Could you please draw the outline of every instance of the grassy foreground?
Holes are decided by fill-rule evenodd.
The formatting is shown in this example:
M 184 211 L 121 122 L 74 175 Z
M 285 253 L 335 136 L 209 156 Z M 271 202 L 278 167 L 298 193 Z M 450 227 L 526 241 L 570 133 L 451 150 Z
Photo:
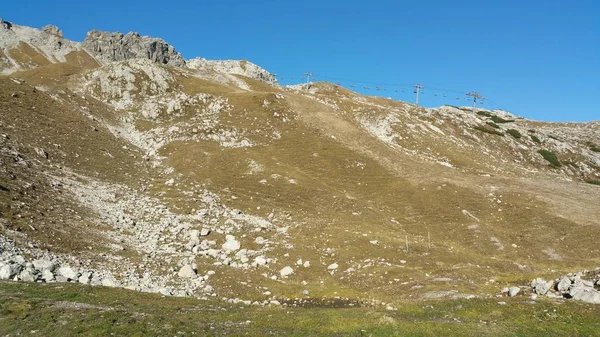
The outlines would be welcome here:
M 370 308 L 337 308 L 247 307 L 230 305 L 215 301 L 200 301 L 193 299 L 171 298 L 118 289 L 84 286 L 73 284 L 45 284 L 0 282 L 0 335 L 79 336 L 241 336 L 442 336 L 587 336 L 600 335 L 600 307 L 576 302 L 554 302 L 544 300 L 533 303 L 524 297 L 478 300 L 455 300 L 410 302 L 399 306 L 398 311 Z M 499 305 L 498 301 L 505 301 L 507 305 Z

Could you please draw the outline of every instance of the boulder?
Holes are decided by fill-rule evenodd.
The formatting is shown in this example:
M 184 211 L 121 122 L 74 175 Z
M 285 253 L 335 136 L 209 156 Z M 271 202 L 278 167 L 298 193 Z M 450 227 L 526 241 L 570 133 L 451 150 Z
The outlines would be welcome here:
M 280 273 L 281 277 L 286 277 L 292 275 L 294 272 L 293 268 L 289 266 L 286 266 L 280 270 Z
M 265 257 L 261 256 L 258 256 L 254 258 L 254 263 L 258 266 L 263 266 L 267 264 L 267 261 Z
M 75 270 L 68 266 L 63 266 L 58 269 L 58 273 L 59 275 L 64 277 L 68 279 L 66 280 L 77 280 L 79 276 L 79 273 Z
M 240 245 L 239 241 L 236 240 L 235 237 L 231 235 L 227 235 L 226 238 L 226 242 L 222 245 L 222 249 L 227 253 L 235 251 L 240 249 Z
M 328 266 L 328 270 L 335 270 L 337 269 L 339 265 L 336 263 L 334 263 Z
M 582 286 L 575 286 L 569 291 L 569 295 L 574 299 L 583 301 L 589 303 L 596 304 L 600 304 L 600 293 L 594 289 Z
M 92 273 L 90 272 L 83 272 L 79 278 L 78 277 L 78 282 L 82 284 L 89 284 L 91 281 L 91 277 Z
M 531 282 L 531 286 L 534 292 L 539 295 L 544 295 L 548 292 L 550 288 L 547 281 L 538 277 Z
M 46 269 L 42 271 L 41 275 L 41 279 L 45 281 L 46 282 L 50 282 L 55 280 L 54 274 L 50 270 Z
M 520 291 L 521 290 L 520 287 L 511 287 L 508 289 L 508 293 L 510 297 L 513 297 L 517 295 Z
M 571 286 L 572 283 L 569 277 L 563 276 L 557 281 L 556 286 L 556 290 L 560 292 L 564 292 L 568 291 Z
M 47 270 L 51 272 L 55 271 L 56 265 L 53 261 L 45 259 L 37 259 L 33 261 L 33 266 L 38 270 L 41 272 Z
M 197 274 L 193 267 L 190 265 L 186 264 L 179 270 L 178 275 L 179 277 L 184 278 L 192 278 L 196 277 Z
M 22 269 L 22 266 L 17 264 L 3 264 L 1 265 L 0 266 L 0 280 L 3 280 L 12 279 L 20 273 Z

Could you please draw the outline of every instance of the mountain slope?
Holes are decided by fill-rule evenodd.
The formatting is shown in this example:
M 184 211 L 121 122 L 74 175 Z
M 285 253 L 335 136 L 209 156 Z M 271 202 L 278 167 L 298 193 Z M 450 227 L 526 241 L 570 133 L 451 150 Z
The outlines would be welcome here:
M 3 54 L 9 55 L 11 75 L 0 77 L 0 153 L 4 165 L 0 173 L 0 234 L 11 240 L 3 246 L 3 261 L 12 268 L 22 259 L 46 258 L 72 269 L 77 278 L 55 274 L 75 281 L 90 272 L 88 282 L 177 296 L 215 297 L 261 304 L 293 298 L 341 298 L 351 302 L 399 305 L 406 299 L 491 297 L 501 286 L 542 275 L 594 267 L 599 263 L 595 237 L 600 213 L 597 203 L 600 191 L 592 182 L 600 180 L 600 123 L 556 124 L 519 119 L 506 112 L 481 110 L 476 114 L 459 107 L 424 108 L 379 97 L 367 97 L 328 83 L 313 83 L 310 88 L 279 87 L 270 73 L 248 63 L 197 59 L 185 62 L 171 47 L 139 36 L 95 33 L 101 42 L 91 47 L 86 43 L 63 42 L 50 52 L 31 36 L 55 35 L 54 45 L 64 40 L 55 28 L 36 30 L 3 22 L 2 42 L 15 35 L 19 43 L 3 44 Z M 30 267 L 10 278 L 40 277 L 42 270 Z M 110 48 L 120 38 L 134 41 L 111 53 Z M 16 49 L 29 57 L 15 61 Z

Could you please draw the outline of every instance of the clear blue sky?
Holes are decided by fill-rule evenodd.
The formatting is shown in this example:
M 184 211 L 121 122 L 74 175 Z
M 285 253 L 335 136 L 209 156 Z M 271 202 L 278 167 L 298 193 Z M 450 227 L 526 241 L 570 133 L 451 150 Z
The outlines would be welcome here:
M 414 100 L 413 93 L 407 86 L 419 82 L 426 88 L 420 102 L 429 107 L 443 104 L 468 105 L 467 100 L 456 101 L 457 93 L 444 94 L 431 88 L 445 89 L 459 93 L 477 91 L 490 99 L 484 107 L 494 103 L 515 113 L 533 119 L 557 121 L 579 121 L 600 120 L 600 0 L 529 0 L 484 1 L 478 0 L 356 1 L 352 0 L 254 1 L 247 0 L 195 1 L 33 1 L 21 0 L 0 2 L 0 17 L 18 24 L 39 27 L 51 23 L 62 29 L 67 38 L 80 41 L 90 29 L 127 32 L 132 30 L 144 35 L 161 37 L 171 44 L 187 58 L 199 56 L 210 59 L 246 59 L 284 77 L 282 83 L 296 82 L 303 73 L 310 71 L 320 80 L 340 81 L 344 85 L 354 84 L 358 89 L 367 84 L 371 89 L 364 93 L 378 94 L 404 100 Z M 374 90 L 378 84 L 383 91 Z

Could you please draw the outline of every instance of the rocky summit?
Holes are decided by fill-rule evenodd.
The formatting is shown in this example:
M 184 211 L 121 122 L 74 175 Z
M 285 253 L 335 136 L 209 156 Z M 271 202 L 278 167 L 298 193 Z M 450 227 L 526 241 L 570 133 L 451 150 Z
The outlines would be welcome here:
M 281 308 L 313 308 L 324 315 L 350 314 L 351 308 L 380 326 L 395 326 L 402 317 L 431 316 L 445 324 L 458 324 L 451 310 L 478 312 L 492 305 L 491 319 L 514 303 L 524 312 L 539 304 L 594 305 L 600 303 L 598 271 L 600 247 L 595 235 L 600 224 L 600 123 L 550 123 L 530 120 L 502 110 L 480 109 L 475 113 L 469 107 L 422 108 L 406 102 L 361 94 L 327 81 L 281 87 L 272 73 L 248 61 L 186 59 L 162 39 L 142 35 L 90 31 L 82 43 L 65 39 L 60 29 L 51 25 L 38 29 L 0 20 L 0 289 L 52 289 L 52 294 L 79 289 L 107 298 L 132 296 L 132 303 L 159 296 L 191 298 L 223 319 L 222 332 L 243 331 L 254 319 L 239 321 L 213 312 L 237 312 L 237 308 L 257 307 L 256 315 L 284 314 Z M 119 301 L 84 307 L 107 313 L 130 309 L 125 302 L 121 308 L 106 308 Z M 0 301 L 1 312 L 24 312 L 8 302 Z

